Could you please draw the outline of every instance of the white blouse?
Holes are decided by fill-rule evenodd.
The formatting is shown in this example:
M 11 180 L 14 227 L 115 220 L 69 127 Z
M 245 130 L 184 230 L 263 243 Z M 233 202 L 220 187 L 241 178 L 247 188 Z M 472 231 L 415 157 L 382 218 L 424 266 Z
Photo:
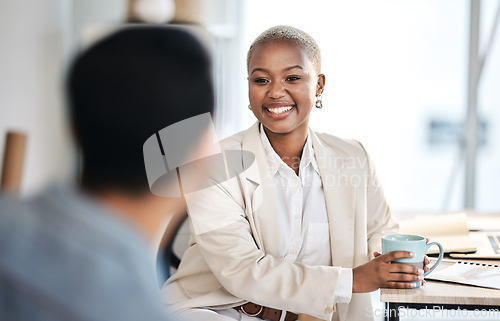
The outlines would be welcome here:
M 310 137 L 308 136 L 302 153 L 302 157 L 294 162 L 293 166 L 298 166 L 299 170 L 298 176 L 279 156 L 272 147 L 265 133 L 261 123 L 260 128 L 260 136 L 268 161 L 269 168 L 272 175 L 273 184 L 277 203 L 280 230 L 279 241 L 279 257 L 294 262 L 300 262 L 310 266 L 318 265 L 331 266 L 332 262 L 330 245 L 329 225 L 323 189 L 319 169 L 314 155 L 314 151 Z M 341 271 L 335 296 L 338 303 L 349 303 L 352 295 L 352 269 L 344 267 Z

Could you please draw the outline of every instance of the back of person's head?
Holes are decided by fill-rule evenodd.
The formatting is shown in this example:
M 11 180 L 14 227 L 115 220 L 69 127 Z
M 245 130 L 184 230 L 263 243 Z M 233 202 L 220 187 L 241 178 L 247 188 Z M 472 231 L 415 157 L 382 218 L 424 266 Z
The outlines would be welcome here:
M 81 185 L 85 190 L 96 193 L 112 190 L 132 194 L 141 194 L 149 190 L 144 164 L 142 147 L 146 139 L 165 127 L 194 116 L 213 111 L 214 99 L 210 58 L 203 46 L 191 33 L 176 27 L 157 26 L 159 27 L 139 27 L 124 29 L 102 40 L 77 57 L 70 69 L 68 77 L 68 94 L 71 118 L 76 140 L 82 152 Z

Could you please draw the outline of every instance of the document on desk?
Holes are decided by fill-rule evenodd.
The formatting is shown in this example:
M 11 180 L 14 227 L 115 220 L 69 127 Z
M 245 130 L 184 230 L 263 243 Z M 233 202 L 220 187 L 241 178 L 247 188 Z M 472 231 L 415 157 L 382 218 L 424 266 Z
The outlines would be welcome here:
M 455 213 L 453 214 L 444 214 L 440 215 L 434 214 L 423 214 L 417 215 L 413 218 L 400 221 L 400 233 L 407 234 L 413 234 L 428 237 L 431 241 L 435 241 L 441 243 L 445 253 L 471 253 L 477 250 L 476 242 L 470 237 L 467 222 L 467 217 L 465 213 Z M 427 254 L 437 254 L 439 252 L 437 247 L 431 247 Z
M 500 289 L 500 265 L 477 263 L 462 261 L 457 261 L 455 264 L 430 274 L 426 279 L 431 280 L 435 280 L 476 286 L 496 289 Z

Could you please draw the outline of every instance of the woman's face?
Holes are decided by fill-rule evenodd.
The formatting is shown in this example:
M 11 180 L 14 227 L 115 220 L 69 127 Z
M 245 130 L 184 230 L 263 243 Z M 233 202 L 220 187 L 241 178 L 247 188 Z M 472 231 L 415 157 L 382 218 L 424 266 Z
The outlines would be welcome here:
M 289 134 L 300 128 L 307 131 L 309 115 L 314 105 L 316 96 L 322 93 L 325 81 L 324 75 L 318 75 L 306 51 L 300 46 L 290 41 L 284 40 L 277 40 L 262 44 L 255 48 L 249 63 L 249 98 L 252 111 L 265 128 L 276 134 Z

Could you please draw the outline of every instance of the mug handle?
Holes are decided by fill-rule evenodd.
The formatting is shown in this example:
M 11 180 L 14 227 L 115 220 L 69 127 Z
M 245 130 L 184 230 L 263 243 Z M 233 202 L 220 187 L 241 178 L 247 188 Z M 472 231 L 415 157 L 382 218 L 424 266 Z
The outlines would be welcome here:
M 426 276 L 434 270 L 439 264 L 443 258 L 444 254 L 444 252 L 443 248 L 441 244 L 437 242 L 433 242 L 426 244 L 426 254 L 430 247 L 434 245 L 438 246 L 440 251 L 438 259 L 434 265 L 430 268 L 430 270 L 424 273 L 424 276 Z

